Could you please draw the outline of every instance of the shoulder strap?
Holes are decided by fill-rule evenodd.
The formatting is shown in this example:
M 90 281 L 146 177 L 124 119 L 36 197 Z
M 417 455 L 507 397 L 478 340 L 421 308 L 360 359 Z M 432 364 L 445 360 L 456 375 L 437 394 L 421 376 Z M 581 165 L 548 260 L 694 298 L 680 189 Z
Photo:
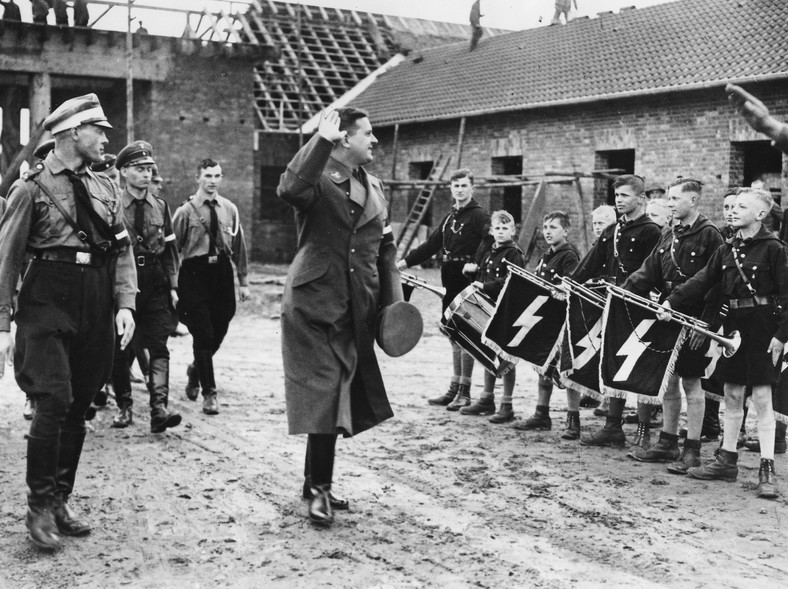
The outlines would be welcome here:
M 681 268 L 678 262 L 673 248 L 676 242 L 675 237 L 673 235 L 669 249 L 671 259 L 679 274 L 683 278 L 687 277 Z
M 230 255 L 225 248 L 223 243 L 217 243 L 217 241 L 211 232 L 208 223 L 205 219 L 200 213 L 193 201 L 190 198 L 187 202 L 191 205 L 201 223 L 204 227 L 209 238 L 216 250 L 226 255 Z
M 90 227 L 86 225 L 82 225 L 78 224 L 57 199 L 55 199 L 47 189 L 33 176 L 28 176 L 27 180 L 32 181 L 49 199 L 58 210 L 66 221 L 72 228 L 75 232 L 80 240 L 86 243 L 91 249 L 103 251 L 97 244 L 90 239 Z
M 754 288 L 751 283 L 746 276 L 740 263 L 737 249 L 735 246 L 731 245 L 733 255 L 735 264 L 740 275 L 751 296 L 754 298 L 757 296 L 757 292 Z

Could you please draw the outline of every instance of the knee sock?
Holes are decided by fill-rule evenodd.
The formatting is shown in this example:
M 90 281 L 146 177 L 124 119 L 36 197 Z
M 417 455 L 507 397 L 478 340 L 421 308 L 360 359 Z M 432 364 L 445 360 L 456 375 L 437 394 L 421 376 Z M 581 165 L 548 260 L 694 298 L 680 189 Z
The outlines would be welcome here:
M 772 460 L 774 459 L 775 429 L 776 423 L 772 404 L 771 391 L 771 387 L 765 387 L 762 389 L 754 389 L 753 394 L 753 402 L 757 415 L 757 427 L 760 444 L 760 450 L 761 458 Z
M 744 392 L 743 387 L 736 387 L 741 389 L 733 393 L 728 390 L 729 385 L 725 385 L 725 406 L 724 431 L 722 449 L 727 451 L 736 453 L 739 432 L 744 418 Z
M 513 394 L 516 378 L 516 372 L 513 367 L 510 372 L 507 373 L 502 377 L 503 381 L 503 389 L 502 404 L 512 404 Z
M 705 410 L 705 393 L 701 387 L 699 379 L 693 379 L 694 383 L 685 379 L 684 384 L 687 401 L 687 439 L 692 440 L 699 440 L 701 435 Z
M 622 398 L 609 398 L 609 405 L 608 414 L 604 428 L 611 429 L 621 429 L 623 411 L 625 406 L 626 400 Z
M 678 377 L 672 376 L 670 379 L 669 384 L 662 401 L 663 415 L 663 424 L 662 431 L 669 434 L 678 435 L 680 412 L 681 414 L 681 390 L 680 392 Z

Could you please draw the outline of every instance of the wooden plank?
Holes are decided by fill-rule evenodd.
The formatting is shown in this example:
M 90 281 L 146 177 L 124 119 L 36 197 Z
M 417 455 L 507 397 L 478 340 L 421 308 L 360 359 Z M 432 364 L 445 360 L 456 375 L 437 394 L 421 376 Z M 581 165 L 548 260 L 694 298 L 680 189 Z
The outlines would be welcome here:
M 19 177 L 19 172 L 23 162 L 29 160 L 32 156 L 44 133 L 43 120 L 33 127 L 27 144 L 19 151 L 14 159 L 9 166 L 4 172 L 2 182 L 0 182 L 0 196 L 5 198 L 12 185 Z
M 525 265 L 527 266 L 531 256 L 535 248 L 537 233 L 541 227 L 543 218 L 547 192 L 546 187 L 547 183 L 542 180 L 537 187 L 526 216 L 520 231 L 518 242 L 525 255 Z

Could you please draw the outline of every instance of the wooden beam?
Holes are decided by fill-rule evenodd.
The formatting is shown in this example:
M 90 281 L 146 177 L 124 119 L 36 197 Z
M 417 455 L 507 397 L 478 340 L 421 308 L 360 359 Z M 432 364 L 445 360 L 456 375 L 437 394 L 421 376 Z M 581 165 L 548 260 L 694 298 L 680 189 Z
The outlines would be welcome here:
M 28 142 L 17 154 L 13 161 L 5 171 L 3 177 L 2 182 L 0 182 L 0 196 L 5 198 L 12 185 L 19 177 L 19 173 L 22 163 L 31 158 L 44 133 L 43 122 L 43 118 L 31 131 Z
M 457 155 L 457 162 L 456 164 L 458 169 L 461 168 L 462 154 L 463 147 L 465 134 L 466 122 L 466 118 L 463 116 L 460 121 L 460 127 L 458 136 Z

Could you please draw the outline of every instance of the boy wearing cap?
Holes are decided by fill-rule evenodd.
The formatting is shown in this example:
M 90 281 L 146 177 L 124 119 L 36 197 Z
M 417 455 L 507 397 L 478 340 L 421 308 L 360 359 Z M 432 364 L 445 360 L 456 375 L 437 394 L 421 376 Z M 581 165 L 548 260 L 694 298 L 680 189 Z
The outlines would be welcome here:
M 44 549 L 56 549 L 60 544 L 60 534 L 79 536 L 91 532 L 88 524 L 79 520 L 67 502 L 72 491 L 85 437 L 85 414 L 95 393 L 108 380 L 116 329 L 124 349 L 134 333 L 133 314 L 137 283 L 132 253 L 119 210 L 120 195 L 109 179 L 88 169 L 91 162 L 101 161 L 106 140 L 105 128 L 111 128 L 94 93 L 65 101 L 43 123 L 55 138 L 55 148 L 21 180 L 16 181 L 9 192 L 8 207 L 0 222 L 0 377 L 9 355 L 13 354 L 16 380 L 22 390 L 36 398 L 36 410 L 27 439 L 28 529 L 31 542 Z M 19 292 L 14 319 L 17 325 L 16 350 L 9 332 L 13 296 L 26 250 L 34 253 Z
M 188 366 L 186 393 L 190 400 L 195 401 L 202 387 L 204 413 L 214 415 L 219 413 L 213 359 L 227 332 L 236 309 L 233 261 L 240 286 L 240 301 L 249 299 L 249 288 L 247 284 L 247 254 L 244 236 L 237 208 L 232 202 L 217 193 L 223 176 L 220 164 L 210 158 L 200 161 L 197 171 L 198 191 L 176 210 L 173 220 L 175 242 L 182 256 L 182 264 L 178 276 L 180 320 L 186 325 L 193 337 L 194 363 Z
M 124 350 L 116 349 L 112 377 L 118 411 L 111 427 L 124 428 L 133 423 L 130 372 L 133 348 L 149 350 L 149 370 L 146 375 L 147 385 L 150 394 L 151 432 L 162 433 L 168 428 L 177 426 L 181 421 L 180 414 L 168 410 L 169 374 L 169 354 L 167 343 L 169 335 L 178 324 L 174 309 L 178 302 L 177 286 L 178 260 L 170 212 L 166 202 L 153 196 L 149 191 L 154 163 L 151 145 L 144 141 L 136 141 L 123 148 L 118 155 L 116 166 L 125 181 L 125 188 L 120 205 L 132 240 L 139 287 L 136 302 L 137 328 L 133 344 Z

